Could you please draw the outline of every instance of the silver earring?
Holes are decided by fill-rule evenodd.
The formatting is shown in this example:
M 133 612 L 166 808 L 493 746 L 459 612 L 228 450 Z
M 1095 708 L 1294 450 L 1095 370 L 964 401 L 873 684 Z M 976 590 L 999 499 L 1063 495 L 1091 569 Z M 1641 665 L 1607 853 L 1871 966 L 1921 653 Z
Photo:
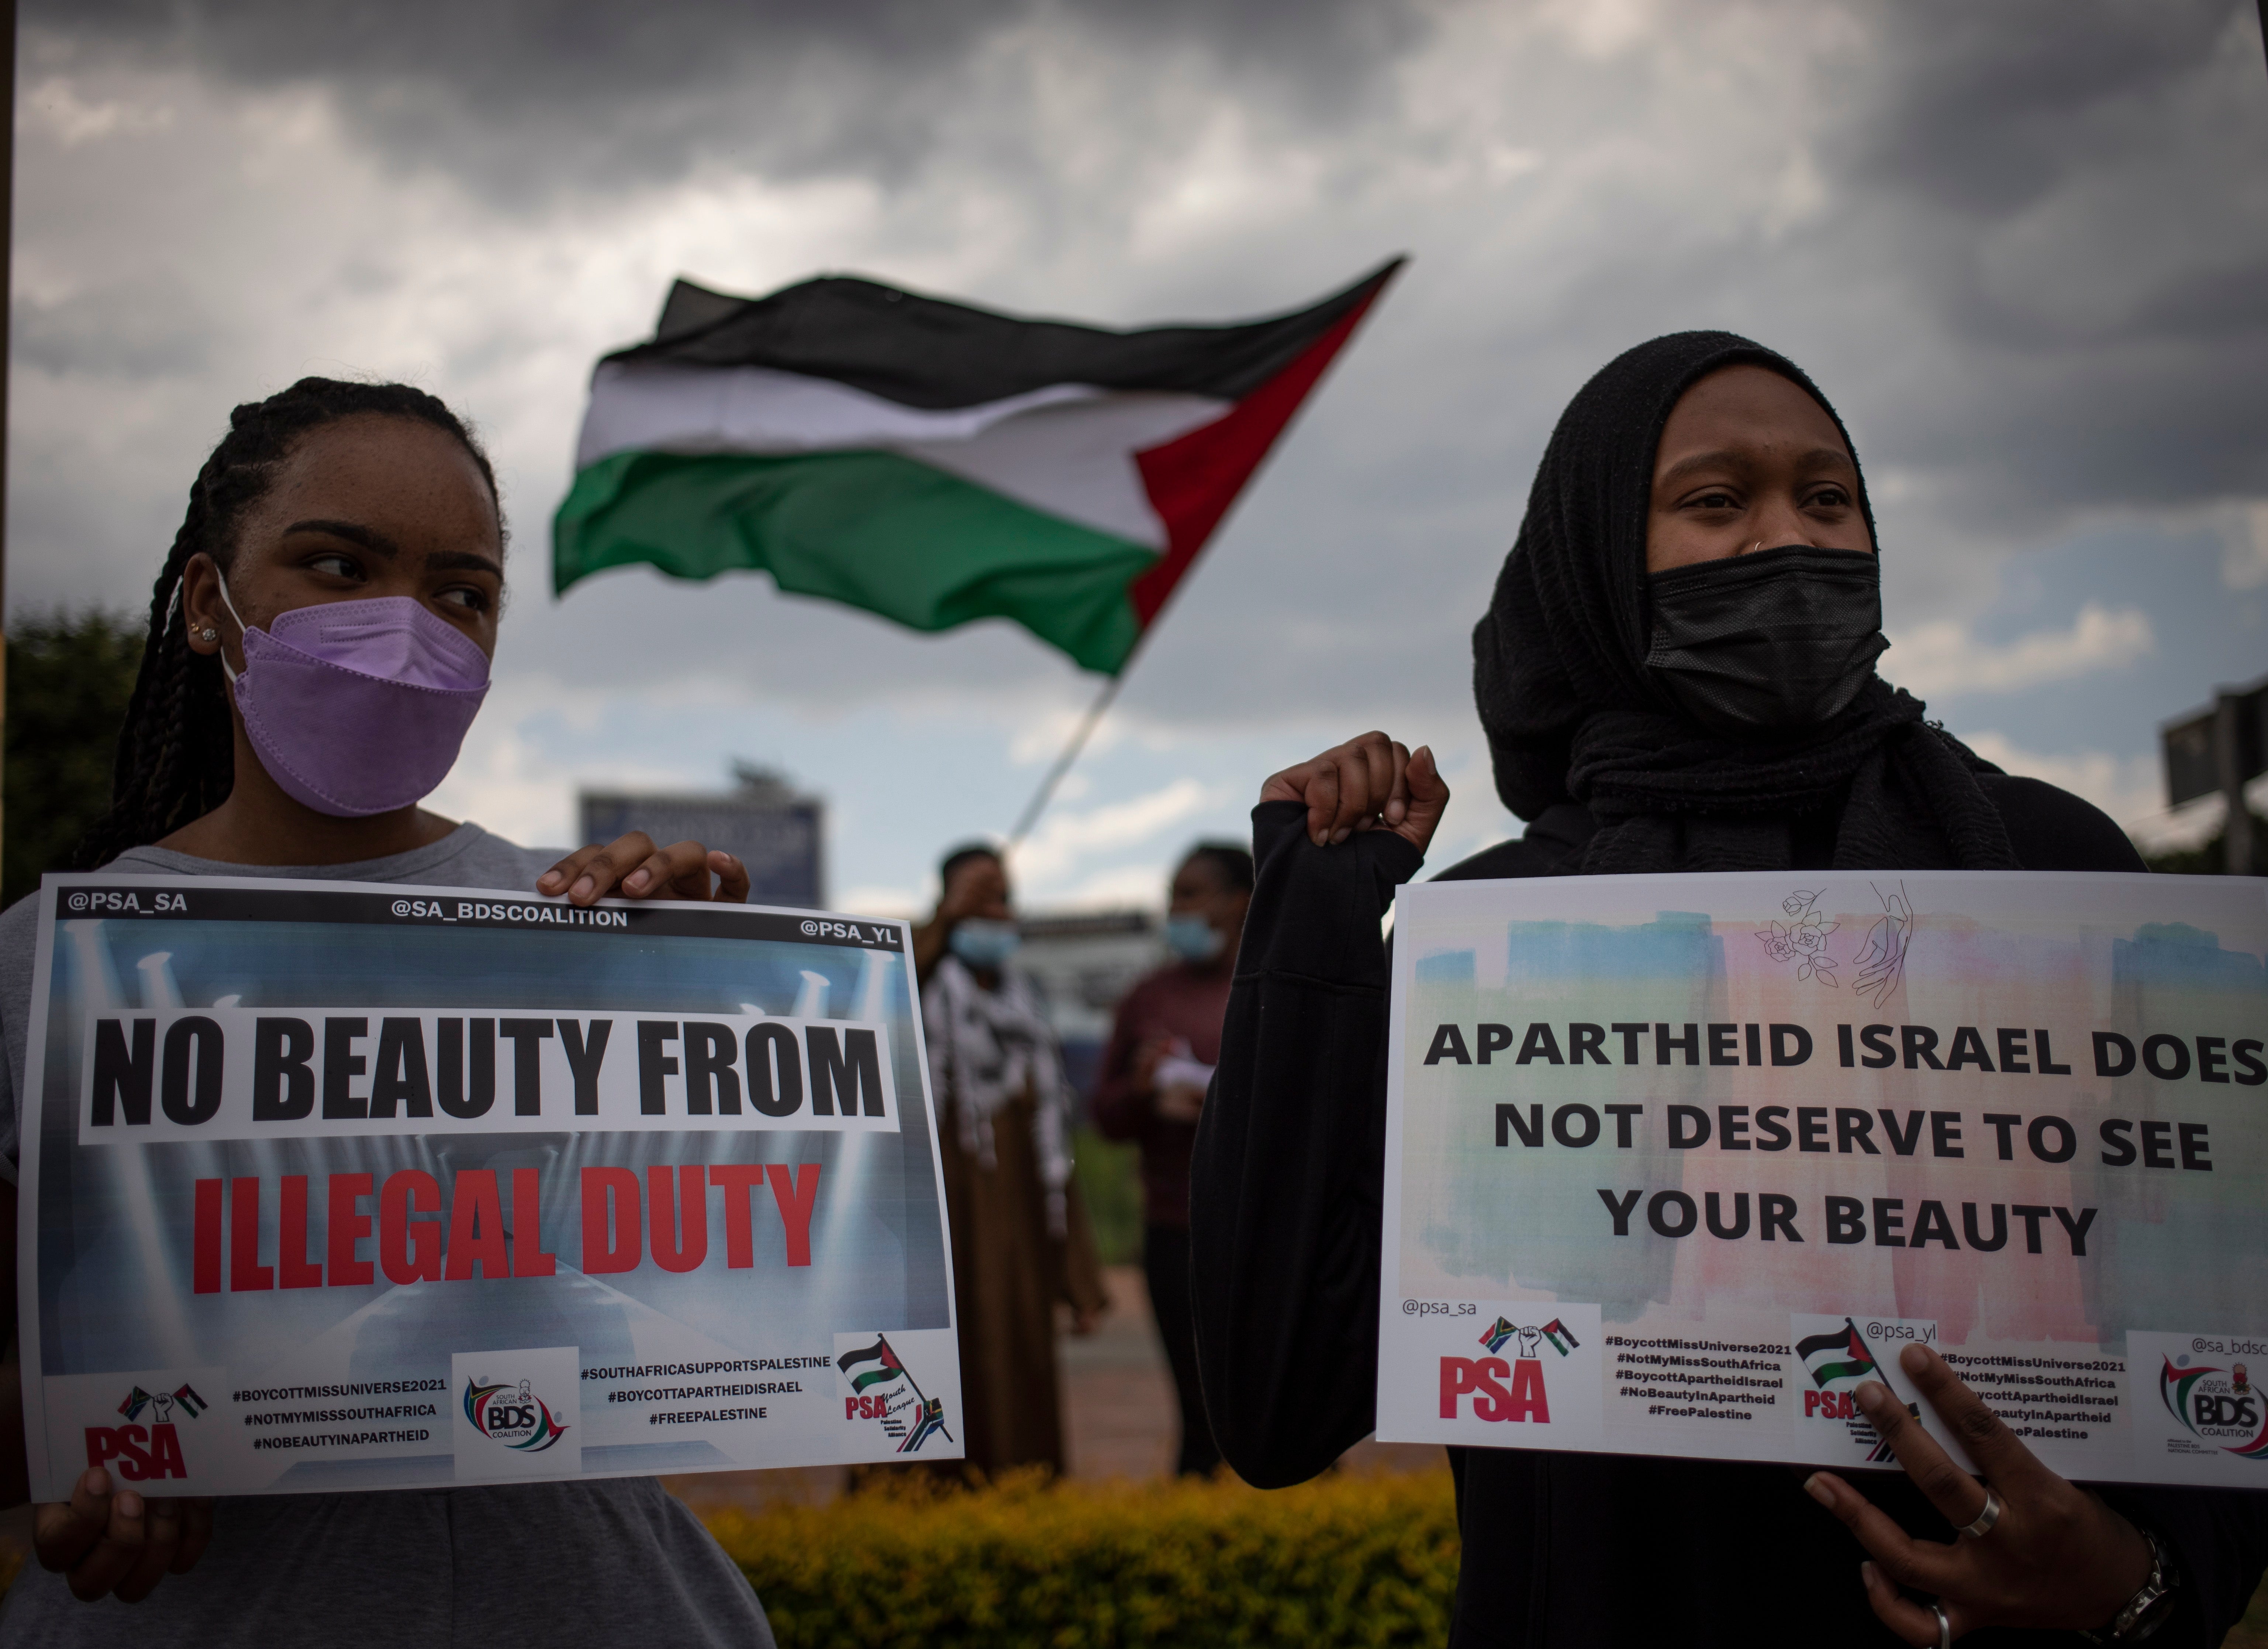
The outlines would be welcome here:
M 200 639 L 208 644 L 214 642 L 217 637 L 217 632 L 213 629 L 209 627 L 199 630 Z

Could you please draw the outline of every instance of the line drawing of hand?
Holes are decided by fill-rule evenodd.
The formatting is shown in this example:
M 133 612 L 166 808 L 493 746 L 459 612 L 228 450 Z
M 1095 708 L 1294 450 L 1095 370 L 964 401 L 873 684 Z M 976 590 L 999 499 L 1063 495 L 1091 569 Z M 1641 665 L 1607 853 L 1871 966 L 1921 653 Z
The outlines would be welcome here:
M 1902 881 L 1894 892 L 1885 894 L 1878 885 L 1869 884 L 1882 906 L 1884 914 L 1873 924 L 1857 961 L 1858 970 L 1854 983 L 1857 992 L 1879 1009 L 1900 987 L 1914 924 L 1911 902 Z

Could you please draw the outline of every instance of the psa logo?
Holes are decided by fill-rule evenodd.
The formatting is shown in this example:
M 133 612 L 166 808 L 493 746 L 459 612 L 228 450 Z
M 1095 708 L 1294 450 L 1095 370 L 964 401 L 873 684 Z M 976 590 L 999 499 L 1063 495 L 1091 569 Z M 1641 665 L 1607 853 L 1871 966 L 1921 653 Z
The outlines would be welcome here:
M 1851 1317 L 1846 1316 L 1841 1329 L 1798 1340 L 1793 1350 L 1814 1380 L 1814 1388 L 1804 1392 L 1804 1417 L 1851 1423 L 1853 1435 L 1869 1445 L 1867 1463 L 1886 1463 L 1896 1458 L 1887 1441 L 1875 1435 L 1863 1411 L 1857 1407 L 1853 1395 L 1858 1383 L 1870 1378 L 1889 1387 L 1889 1382 Z M 1918 1404 L 1908 1403 L 1909 1413 L 1919 1418 Z M 1837 1382 L 1852 1382 L 1847 1389 L 1835 1389 Z
M 871 1346 L 851 1350 L 836 1358 L 837 1366 L 852 1390 L 844 1399 L 846 1420 L 873 1419 L 880 1421 L 886 1434 L 896 1441 L 895 1453 L 914 1454 L 932 1437 L 941 1435 L 953 1441 L 946 1426 L 942 1400 L 926 1397 L 883 1336 Z
M 2195 1435 L 2242 1458 L 2268 1458 L 2268 1408 L 2250 1381 L 2246 1364 L 2236 1362 L 2226 1368 L 2190 1365 L 2190 1357 L 2161 1358 L 2160 1393 L 2167 1409 Z
M 1457 1419 L 1461 1397 L 1474 1395 L 1473 1417 L 1484 1421 L 1550 1423 L 1541 1351 L 1547 1343 L 1563 1359 L 1580 1343 L 1558 1318 L 1541 1327 L 1519 1327 L 1500 1315 L 1479 1337 L 1479 1343 L 1491 1353 L 1500 1351 L 1508 1342 L 1517 1339 L 1517 1355 L 1511 1364 L 1495 1354 L 1476 1359 L 1443 1356 L 1440 1373 L 1440 1415 L 1444 1419 Z
M 468 1378 L 463 1397 L 466 1419 L 483 1436 L 523 1454 L 538 1454 L 553 1447 L 569 1429 L 556 1420 L 542 1400 L 532 1393 L 530 1380 L 520 1380 L 515 1391 L 504 1384 L 484 1385 Z
M 173 1417 L 177 1411 L 183 1419 L 195 1419 L 208 1405 L 191 1386 L 185 1384 L 171 1394 L 152 1394 L 136 1385 L 118 1407 L 128 1424 L 115 1427 L 91 1427 L 85 1429 L 89 1465 L 104 1466 L 114 1461 L 119 1477 L 133 1483 L 188 1476 Z M 146 1409 L 152 1421 L 147 1428 L 137 1423 Z

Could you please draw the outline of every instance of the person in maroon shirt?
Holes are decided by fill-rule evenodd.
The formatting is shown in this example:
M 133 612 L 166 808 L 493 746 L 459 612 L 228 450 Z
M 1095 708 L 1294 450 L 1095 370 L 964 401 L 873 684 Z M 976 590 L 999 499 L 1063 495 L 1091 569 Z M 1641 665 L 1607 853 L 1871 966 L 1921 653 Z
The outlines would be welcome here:
M 1182 1475 L 1208 1475 L 1220 1461 L 1198 1384 L 1189 1285 L 1189 1184 L 1192 1145 L 1214 1064 L 1254 876 L 1252 855 L 1237 844 L 1207 842 L 1193 847 L 1176 870 L 1171 884 L 1165 939 L 1176 961 L 1140 980 L 1119 1003 L 1092 1105 L 1094 1123 L 1105 1137 L 1139 1145 L 1145 1214 L 1145 1267 L 1152 1309 L 1174 1375 L 1182 1421 L 1177 1469 Z

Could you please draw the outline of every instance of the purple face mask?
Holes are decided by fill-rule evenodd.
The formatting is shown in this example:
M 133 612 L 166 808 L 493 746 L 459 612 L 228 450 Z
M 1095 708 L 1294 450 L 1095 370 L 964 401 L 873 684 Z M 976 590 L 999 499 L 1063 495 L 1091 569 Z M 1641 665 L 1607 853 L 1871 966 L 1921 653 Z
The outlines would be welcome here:
M 245 669 L 236 673 L 222 657 L 251 741 L 267 771 L 287 794 L 313 810 L 336 817 L 366 817 L 412 805 L 437 788 L 453 765 L 465 736 L 489 689 L 490 661 L 475 644 L 412 597 L 386 597 L 305 607 L 277 615 L 265 631 L 240 624 Z M 232 617 L 238 617 L 223 578 L 221 592 Z

